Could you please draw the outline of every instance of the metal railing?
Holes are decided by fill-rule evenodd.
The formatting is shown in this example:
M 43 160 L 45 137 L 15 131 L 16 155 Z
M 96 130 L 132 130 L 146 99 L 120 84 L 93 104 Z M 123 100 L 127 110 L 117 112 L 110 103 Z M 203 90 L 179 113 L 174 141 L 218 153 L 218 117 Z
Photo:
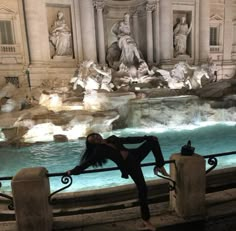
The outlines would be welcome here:
M 62 173 L 49 173 L 48 172 L 47 177 L 61 177 L 61 181 L 65 186 L 55 191 L 49 195 L 49 203 L 53 204 L 53 196 L 58 193 L 68 188 L 72 185 L 73 181 L 72 177 L 68 175 L 67 176 L 65 172 L 60 172 Z M 220 157 L 236 154 L 236 151 L 230 151 L 232 152 L 219 153 L 215 154 L 211 154 L 203 156 L 205 158 L 203 159 L 208 159 L 208 164 L 212 166 L 210 168 L 206 170 L 206 174 L 207 174 L 218 166 L 218 162 L 217 158 Z M 87 174 L 92 173 L 103 172 L 119 170 L 119 168 L 117 167 L 111 167 L 107 168 L 103 168 L 83 171 L 81 174 Z M 13 198 L 12 196 L 2 193 L 0 193 L 0 197 L 6 198 L 6 199 L 10 200 L 10 204 L 8 206 L 9 209 L 12 210 L 14 209 Z M 170 181 L 169 190 L 175 190 L 176 182 L 170 178 L 158 174 L 158 176 L 162 178 Z M 11 176 L 9 177 L 0 177 L 0 189 L 2 186 L 2 181 L 11 181 L 13 177 Z M 141 164 L 141 167 L 155 166 L 156 162 L 153 162 L 149 163 L 145 163 Z M 164 164 L 175 164 L 175 160 L 169 160 L 164 162 L 166 163 Z
M 14 210 L 14 208 L 13 197 L 7 194 L 1 193 L 0 192 L 0 197 L 2 197 L 8 199 L 10 201 L 8 207 L 9 210 Z M 1 182 L 4 181 L 11 181 L 13 177 L 1 177 L 0 179 L 0 188 L 2 187 L 2 183 Z
M 72 177 L 68 175 L 64 172 L 65 173 L 57 173 L 47 174 L 48 177 L 55 177 L 62 176 L 61 181 L 63 184 L 67 184 L 67 185 L 57 190 L 49 195 L 49 203 L 54 204 L 53 199 L 52 197 L 56 194 L 68 188 L 72 185 L 73 181 Z M 117 167 L 111 167 L 107 168 L 103 168 L 90 170 L 86 170 L 81 173 L 82 174 L 95 173 L 99 172 L 103 172 L 119 170 L 119 168 Z M 159 177 L 170 181 L 169 190 L 175 190 L 175 181 L 168 177 L 158 174 Z M 141 164 L 141 167 L 155 166 L 157 164 L 154 162 L 150 162 L 152 163 L 145 163 Z M 166 164 L 175 163 L 175 161 L 173 160 L 169 160 L 164 162 Z
M 218 163 L 217 157 L 221 157 L 231 155 L 236 154 L 236 151 L 233 151 L 229 152 L 215 154 L 211 154 L 203 156 L 206 160 L 208 157 L 208 164 L 212 166 L 207 170 L 206 169 L 206 174 L 207 174 L 214 169 L 215 169 Z

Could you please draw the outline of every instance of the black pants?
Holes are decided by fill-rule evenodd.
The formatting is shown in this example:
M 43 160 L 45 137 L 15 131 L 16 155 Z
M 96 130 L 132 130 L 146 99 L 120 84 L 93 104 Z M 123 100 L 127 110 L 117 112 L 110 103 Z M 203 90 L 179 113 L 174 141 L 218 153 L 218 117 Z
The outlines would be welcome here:
M 150 216 L 150 213 L 148 205 L 147 192 L 147 187 L 143 174 L 140 164 L 143 159 L 148 155 L 151 150 L 155 158 L 156 164 L 157 167 L 161 167 L 164 165 L 164 161 L 161 149 L 158 140 L 149 140 L 147 141 L 146 141 L 136 149 L 129 149 L 129 154 L 125 162 L 126 162 L 127 170 L 129 174 L 135 183 L 138 191 L 138 194 L 141 212 L 141 216 L 143 220 L 149 220 Z

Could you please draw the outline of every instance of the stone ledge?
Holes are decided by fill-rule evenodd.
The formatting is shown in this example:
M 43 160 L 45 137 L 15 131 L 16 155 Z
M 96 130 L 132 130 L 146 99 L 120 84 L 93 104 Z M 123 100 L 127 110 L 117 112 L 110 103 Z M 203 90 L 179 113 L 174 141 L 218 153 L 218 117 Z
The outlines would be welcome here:
M 207 210 L 207 214 L 205 219 L 203 220 L 198 217 L 194 217 L 190 219 L 184 219 L 176 215 L 175 212 L 169 210 L 169 203 L 165 202 L 156 204 L 151 204 L 150 208 L 152 216 L 151 221 L 152 219 L 153 224 L 157 226 L 159 230 L 178 230 L 172 227 L 184 225 L 193 228 L 196 222 L 196 227 L 203 226 L 210 230 L 210 225 L 215 221 L 235 217 L 236 213 L 236 189 L 230 189 L 221 192 L 217 192 L 206 195 Z M 81 230 L 85 231 L 106 230 L 125 231 L 129 231 L 134 230 L 134 226 L 141 222 L 140 221 L 139 207 L 130 208 L 113 211 L 78 215 L 63 217 L 58 217 L 54 218 L 54 231 L 66 230 L 70 230 L 77 231 Z M 230 229 L 226 231 L 235 231 L 235 229 Z M 204 229 L 198 229 L 199 231 Z M 226 195 L 226 198 L 223 197 Z
M 235 231 L 236 225 L 235 221 L 236 211 L 236 188 L 234 188 L 218 192 L 206 194 L 207 215 L 204 220 L 199 219 L 197 216 L 187 220 L 177 216 L 174 212 L 169 210 L 169 203 L 167 202 L 152 204 L 150 206 L 153 224 L 157 226 L 159 231 L 174 231 L 183 230 L 183 228 L 191 228 L 191 231 L 195 230 Z M 70 216 L 54 217 L 54 231 L 94 231 L 101 230 L 106 231 L 111 230 L 118 231 L 122 230 L 127 231 L 135 230 L 135 227 L 139 225 L 140 221 L 139 207 L 133 207 L 112 211 L 107 211 L 88 214 L 83 214 Z M 0 231 L 17 231 L 15 221 L 10 221 L 6 222 L 0 222 Z M 217 229 L 216 225 L 222 228 L 221 222 L 224 221 L 225 229 Z M 204 227 L 207 229 L 201 229 L 198 227 Z

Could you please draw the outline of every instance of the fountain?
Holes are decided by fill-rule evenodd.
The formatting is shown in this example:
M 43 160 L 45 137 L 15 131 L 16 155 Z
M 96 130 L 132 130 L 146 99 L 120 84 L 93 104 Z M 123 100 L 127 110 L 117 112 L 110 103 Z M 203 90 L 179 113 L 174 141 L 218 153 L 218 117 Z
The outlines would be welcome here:
M 32 155 L 41 157 L 45 154 L 46 163 L 39 162 L 39 165 L 46 166 L 51 172 L 50 158 L 49 153 L 58 157 L 55 144 L 63 150 L 64 154 L 68 154 L 68 147 L 78 149 L 71 158 L 73 163 L 78 161 L 78 152 L 82 153 L 84 137 L 91 132 L 98 132 L 104 134 L 116 133 L 124 135 L 131 135 L 139 133 L 138 129 L 142 129 L 140 134 L 154 133 L 160 137 L 162 131 L 175 131 L 180 129 L 197 127 L 204 124 L 225 123 L 236 123 L 236 98 L 234 94 L 236 83 L 235 78 L 218 80 L 216 78 L 217 69 L 212 59 L 200 65 L 191 65 L 186 61 L 180 61 L 167 70 L 146 62 L 131 34 L 129 26 L 129 14 L 124 14 L 124 20 L 115 23 L 112 30 L 117 39 L 107 50 L 107 64 L 102 65 L 90 60 L 86 60 L 80 63 L 74 74 L 67 83 L 58 79 L 48 79 L 42 82 L 40 86 L 31 89 L 24 81 L 19 88 L 10 83 L 0 88 L 0 146 L 11 156 L 11 147 L 23 147 L 22 152 L 26 153 L 26 159 L 30 159 Z M 58 171 L 64 171 L 70 168 L 72 163 L 65 164 L 60 163 Z M 190 138 L 185 137 L 174 147 L 177 149 Z M 13 148 L 13 156 L 9 158 L 14 160 L 17 150 Z M 171 149 L 165 152 L 171 154 L 177 150 Z M 61 154 L 63 162 L 68 158 Z M 10 175 L 16 173 L 9 171 Z M 167 154 L 164 158 L 170 158 Z M 16 172 L 19 168 L 15 167 Z
M 16 88 L 13 84 L 8 84 L 0 90 L 1 101 L 0 128 L 1 162 L 11 166 L 9 173 L 9 167 L 2 169 L 5 175 L 13 175 L 23 167 L 36 166 L 44 166 L 51 172 L 63 172 L 79 161 L 79 157 L 84 148 L 84 137 L 91 132 L 99 132 L 106 136 L 113 134 L 125 136 L 152 134 L 158 136 L 166 159 L 173 153 L 180 151 L 180 147 L 188 140 L 192 140 L 197 152 L 203 154 L 231 151 L 234 147 L 235 134 L 234 129 L 236 121 L 236 98 L 234 92 L 236 82 L 234 78 L 217 82 L 211 81 L 210 72 L 207 71 L 209 78 L 202 77 L 201 84 L 189 85 L 185 84 L 185 79 L 189 80 L 192 76 L 188 75 L 189 69 L 194 69 L 193 76 L 197 75 L 202 69 L 207 70 L 208 64 L 200 67 L 192 67 L 183 62 L 177 64 L 169 71 L 160 69 L 154 66 L 150 67 L 143 63 L 137 70 L 133 65 L 129 68 L 121 64 L 119 71 L 114 69 L 99 65 L 90 60 L 82 62 L 75 74 L 66 85 L 56 81 L 45 81 L 37 88 L 30 90 L 26 87 Z M 114 172 L 107 178 L 107 173 L 99 173 L 103 183 L 97 180 L 87 179 L 95 176 L 79 176 L 80 185 L 74 185 L 69 191 L 86 190 L 90 187 L 94 188 L 107 187 L 130 183 L 130 181 L 113 182 L 114 176 L 119 172 Z M 146 168 L 144 172 L 147 179 L 153 179 L 152 168 Z M 221 167 L 231 166 L 235 162 L 226 158 L 222 163 Z M 52 191 L 59 187 L 57 181 L 51 181 Z M 10 186 L 4 186 L 1 188 L 8 191 Z M 225 138 L 226 133 L 229 138 L 226 143 Z M 111 162 L 107 165 L 113 166 Z M 215 124 L 215 126 L 205 126 Z
M 0 120 L 1 134 L 1 146 L 12 145 L 24 146 L 32 143 L 58 140 L 75 140 L 93 131 L 100 132 L 106 132 L 127 127 L 157 127 L 187 124 L 193 124 L 196 120 L 207 121 L 223 121 L 222 113 L 229 120 L 235 121 L 235 98 L 233 94 L 236 82 L 234 78 L 215 82 L 211 78 L 211 64 L 205 64 L 198 67 L 191 67 L 185 62 L 178 63 L 170 71 L 159 69 L 153 65 L 150 69 L 144 62 L 138 67 L 121 65 L 119 70 L 115 70 L 106 66 L 99 65 L 91 61 L 83 61 L 75 74 L 67 84 L 56 81 L 44 81 L 41 86 L 31 90 L 26 86 L 18 88 L 9 83 L 0 90 L 1 106 Z M 190 69 L 194 69 L 192 76 L 188 73 Z M 190 85 L 186 84 L 187 80 Z

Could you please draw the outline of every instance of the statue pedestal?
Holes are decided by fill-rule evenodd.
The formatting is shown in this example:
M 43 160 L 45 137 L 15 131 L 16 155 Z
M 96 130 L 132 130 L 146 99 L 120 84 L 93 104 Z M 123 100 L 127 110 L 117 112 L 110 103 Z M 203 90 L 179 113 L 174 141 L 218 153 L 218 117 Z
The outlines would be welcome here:
M 174 59 L 180 61 L 187 61 L 191 59 L 191 56 L 187 54 L 182 54 L 175 56 Z
M 56 56 L 58 55 L 54 56 L 53 57 L 52 59 L 56 61 L 69 61 L 73 60 L 73 57 L 71 56 Z

